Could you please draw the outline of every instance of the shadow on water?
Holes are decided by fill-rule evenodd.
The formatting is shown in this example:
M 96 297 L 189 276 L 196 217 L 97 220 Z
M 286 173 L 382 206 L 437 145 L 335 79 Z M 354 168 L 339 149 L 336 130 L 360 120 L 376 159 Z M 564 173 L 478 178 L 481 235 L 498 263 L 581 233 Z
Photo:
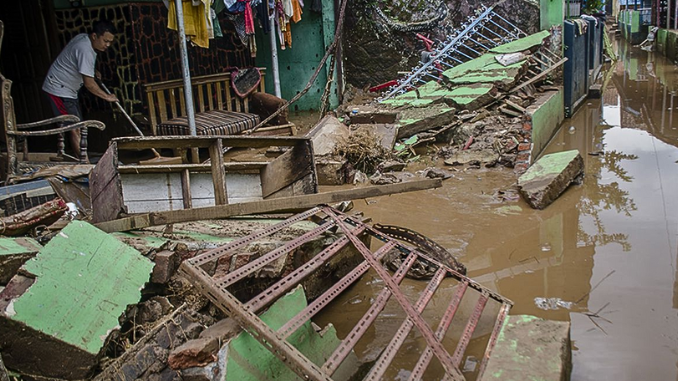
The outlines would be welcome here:
M 570 321 L 573 344 L 573 380 L 678 380 L 678 157 L 678 67 L 656 54 L 644 52 L 620 42 L 618 50 L 622 59 L 608 71 L 602 100 L 589 100 L 571 119 L 567 119 L 547 148 L 546 153 L 578 149 L 585 160 L 584 184 L 572 186 L 554 203 L 542 211 L 533 210 L 522 200 L 506 196 L 501 191 L 510 189 L 516 182 L 515 174 L 504 169 L 460 171 L 440 189 L 385 197 L 357 204 L 357 208 L 377 222 L 405 226 L 427 235 L 458 255 L 467 266 L 471 277 L 514 301 L 511 315 L 528 314 L 547 319 Z M 350 301 L 319 319 L 325 323 L 333 321 L 340 336 L 346 333 L 336 316 L 351 314 Z M 356 290 L 366 298 L 355 303 L 369 305 L 374 279 L 366 276 Z M 388 342 L 390 337 L 381 338 L 376 334 L 367 336 L 356 349 L 364 355 L 379 341 Z M 422 338 L 410 334 L 411 357 L 417 359 Z M 402 379 L 408 371 L 396 369 L 387 375 L 392 379 Z M 419 291 L 413 280 L 412 293 Z M 478 352 L 472 345 L 468 351 Z

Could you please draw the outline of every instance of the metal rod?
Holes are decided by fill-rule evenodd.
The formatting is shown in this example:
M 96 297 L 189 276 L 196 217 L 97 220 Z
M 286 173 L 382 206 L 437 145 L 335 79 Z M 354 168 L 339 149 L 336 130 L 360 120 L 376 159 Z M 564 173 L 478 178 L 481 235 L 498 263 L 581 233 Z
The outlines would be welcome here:
M 232 271 L 225 275 L 214 279 L 217 284 L 224 289 L 241 279 L 251 274 L 265 266 L 268 263 L 280 257 L 288 252 L 301 246 L 308 240 L 318 236 L 333 227 L 334 224 L 326 223 L 288 242 L 284 245 L 260 257 L 244 266 Z
M 302 380 L 325 381 L 334 381 L 328 376 L 321 369 L 302 354 L 299 350 L 283 339 L 255 314 L 244 307 L 234 296 L 218 287 L 206 272 L 199 267 L 192 265 L 183 267 L 190 278 L 195 281 L 201 283 L 205 295 L 220 309 L 228 316 L 232 318 L 254 338 L 299 376 Z
M 436 331 L 436 337 L 442 341 L 454 317 L 464 295 L 468 287 L 468 282 L 462 282 L 457 285 L 457 289 L 451 300 L 451 301 L 443 315 Z M 408 380 L 409 381 L 421 380 L 421 379 L 433 356 L 431 348 L 427 346 L 414 368 Z
M 412 320 L 428 344 L 431 345 L 436 356 L 447 373 L 455 375 L 457 366 L 454 365 L 453 359 L 440 342 L 436 340 L 431 329 L 417 312 L 388 273 L 372 256 L 370 250 L 366 247 L 364 243 L 357 238 L 349 234 L 348 236 L 354 245 L 370 264 L 379 277 L 383 280 L 385 284 L 390 290 L 398 303 Z M 346 224 L 331 210 L 324 208 L 326 212 L 337 224 L 343 231 L 347 231 Z
M 462 335 L 462 337 L 458 343 L 453 356 L 453 362 L 455 366 L 459 366 L 461 362 L 462 357 L 470 341 L 479 321 L 485 306 L 488 300 L 488 296 L 484 294 L 480 296 L 473 313 L 470 319 L 469 319 Z
M 362 380 L 369 381 L 381 380 L 390 363 L 393 361 L 399 349 L 403 344 L 414 325 L 410 318 L 406 318 L 394 335 L 393 339 L 389 343 L 371 369 L 367 376 Z M 440 267 L 422 293 L 415 306 L 417 312 L 421 314 L 444 278 L 445 274 L 445 270 Z
M 510 306 L 506 304 L 502 304 L 494 326 L 492 332 L 491 336 L 487 344 L 485 352 L 482 359 L 477 377 L 478 380 L 481 380 L 490 357 L 493 349 L 494 348 L 505 319 L 509 311 Z
M 195 136 L 197 135 L 193 97 L 187 48 L 184 21 L 182 0 L 175 0 L 175 4 L 178 27 L 182 70 L 184 86 L 184 93 L 186 104 L 186 115 L 187 117 L 190 135 Z
M 386 305 L 392 294 L 388 288 L 384 288 L 379 294 L 373 303 L 352 330 L 335 350 L 322 367 L 322 370 L 331 375 L 332 375 L 350 352 L 369 327 Z M 406 274 L 414 263 L 417 258 L 416 253 L 411 253 L 393 276 L 394 281 L 398 284 L 403 280 Z
M 349 243 L 347 237 L 342 237 L 334 242 L 329 246 L 316 255 L 302 266 L 298 268 L 256 296 L 246 303 L 246 307 L 255 312 L 260 310 L 293 287 L 306 277 L 316 270 L 335 255 Z M 363 229 L 360 227 L 350 234 L 359 234 Z
M 321 210 L 317 206 L 307 211 L 288 218 L 288 219 L 270 227 L 247 237 L 245 239 L 237 240 L 222 246 L 206 252 L 193 258 L 187 260 L 191 265 L 201 266 L 207 263 L 236 250 L 254 241 L 277 232 L 309 217 L 316 214 Z
M 287 338 L 328 304 L 337 296 L 350 286 L 360 277 L 366 273 L 370 267 L 366 261 L 363 262 L 342 278 L 342 279 L 316 299 L 276 331 L 284 338 Z M 393 242 L 389 242 L 383 246 L 374 253 L 375 258 L 379 260 L 389 251 L 397 245 Z

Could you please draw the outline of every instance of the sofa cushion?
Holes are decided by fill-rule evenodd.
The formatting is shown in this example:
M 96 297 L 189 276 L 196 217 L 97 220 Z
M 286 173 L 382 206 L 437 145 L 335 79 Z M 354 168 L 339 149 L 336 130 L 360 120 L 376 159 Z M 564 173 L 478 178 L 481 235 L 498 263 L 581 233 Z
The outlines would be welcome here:
M 257 125 L 260 121 L 259 115 L 254 114 L 221 110 L 213 110 L 196 113 L 195 118 L 197 135 L 234 135 L 251 128 Z M 167 136 L 170 135 L 190 135 L 187 116 L 172 119 L 158 124 L 157 129 L 157 135 Z

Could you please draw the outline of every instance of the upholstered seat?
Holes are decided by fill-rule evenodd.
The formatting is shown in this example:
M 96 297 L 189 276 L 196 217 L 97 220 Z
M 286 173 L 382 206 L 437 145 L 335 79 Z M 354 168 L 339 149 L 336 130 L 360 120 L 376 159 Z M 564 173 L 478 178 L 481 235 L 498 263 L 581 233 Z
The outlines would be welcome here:
M 259 116 L 255 114 L 222 110 L 211 110 L 195 114 L 196 129 L 197 135 L 233 135 L 254 127 L 260 122 Z M 187 116 L 174 118 L 157 124 L 156 134 L 160 136 L 177 135 L 190 135 Z

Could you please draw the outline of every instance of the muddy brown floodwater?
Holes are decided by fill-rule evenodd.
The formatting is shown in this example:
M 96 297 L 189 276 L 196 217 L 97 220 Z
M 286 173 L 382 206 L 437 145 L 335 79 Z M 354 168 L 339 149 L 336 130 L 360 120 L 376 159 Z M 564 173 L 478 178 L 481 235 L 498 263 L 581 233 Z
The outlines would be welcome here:
M 510 315 L 527 314 L 553 320 L 570 321 L 573 346 L 572 380 L 678 380 L 678 111 L 678 68 L 660 55 L 644 52 L 619 42 L 620 61 L 610 68 L 602 100 L 587 100 L 572 119 L 566 120 L 547 149 L 547 153 L 578 149 L 585 160 L 584 184 L 571 186 L 561 197 L 543 211 L 532 210 L 522 199 L 503 199 L 498 191 L 511 189 L 517 178 L 510 169 L 459 171 L 439 189 L 391 196 L 357 202 L 355 207 L 376 222 L 404 226 L 423 233 L 456 254 L 469 269 L 469 276 L 515 301 Z M 348 300 L 320 318 L 321 323 L 333 322 L 340 336 L 349 328 L 342 326 L 342 314 L 351 314 L 353 304 L 368 304 L 374 293 L 374 277 L 365 276 L 355 292 L 365 297 Z M 379 337 L 380 326 L 399 325 L 403 317 L 390 315 L 386 310 L 380 318 L 376 332 L 365 337 L 356 350 L 365 355 L 379 342 L 386 343 L 392 337 Z M 406 379 L 409 370 L 404 367 L 387 374 L 390 379 Z M 409 347 L 415 360 L 419 355 L 414 344 L 421 337 L 412 337 Z M 417 292 L 417 281 L 411 281 L 408 287 Z M 466 374 L 469 379 L 475 378 L 471 367 Z

